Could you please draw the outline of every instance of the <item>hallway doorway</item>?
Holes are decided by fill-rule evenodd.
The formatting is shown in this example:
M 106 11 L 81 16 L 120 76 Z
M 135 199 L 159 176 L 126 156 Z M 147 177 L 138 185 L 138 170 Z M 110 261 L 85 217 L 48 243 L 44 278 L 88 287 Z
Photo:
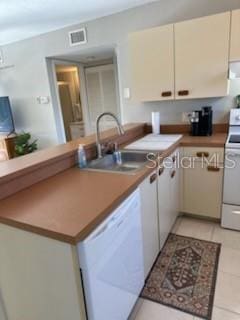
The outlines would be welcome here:
M 50 84 L 52 89 L 52 97 L 57 131 L 60 143 L 73 140 L 96 132 L 96 118 L 102 113 L 107 111 L 115 114 L 121 120 L 117 56 L 114 48 L 96 48 L 88 51 L 65 55 L 51 58 L 51 63 L 53 76 L 50 76 Z M 111 117 L 105 117 L 101 124 L 100 130 L 105 130 L 116 126 Z
M 58 91 L 61 108 L 66 138 L 66 141 L 70 141 L 85 136 L 84 124 L 83 117 L 82 103 L 80 89 L 80 83 L 78 67 L 75 65 L 67 65 L 58 64 L 56 67 L 56 75 Z

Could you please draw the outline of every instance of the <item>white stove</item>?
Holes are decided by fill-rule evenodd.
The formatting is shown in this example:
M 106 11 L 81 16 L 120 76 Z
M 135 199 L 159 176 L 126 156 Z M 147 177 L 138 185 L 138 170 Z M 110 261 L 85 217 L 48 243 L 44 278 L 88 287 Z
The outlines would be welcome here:
M 230 115 L 230 124 L 229 133 L 225 147 L 225 158 L 224 181 L 223 195 L 222 218 L 222 227 L 238 230 L 240 231 L 240 109 L 232 109 Z
M 230 125 L 228 138 L 226 144 L 226 148 L 235 148 L 239 149 L 240 147 L 240 109 L 232 109 L 230 113 Z

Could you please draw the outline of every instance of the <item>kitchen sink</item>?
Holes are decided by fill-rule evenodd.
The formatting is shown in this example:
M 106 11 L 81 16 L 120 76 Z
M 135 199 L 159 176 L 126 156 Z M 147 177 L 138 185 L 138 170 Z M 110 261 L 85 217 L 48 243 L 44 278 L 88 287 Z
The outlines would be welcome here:
M 129 151 L 121 150 L 112 154 L 108 154 L 101 158 L 93 160 L 88 163 L 86 170 L 102 171 L 115 172 L 121 173 L 134 174 L 138 170 L 142 168 L 147 164 L 148 160 L 148 153 L 139 151 Z

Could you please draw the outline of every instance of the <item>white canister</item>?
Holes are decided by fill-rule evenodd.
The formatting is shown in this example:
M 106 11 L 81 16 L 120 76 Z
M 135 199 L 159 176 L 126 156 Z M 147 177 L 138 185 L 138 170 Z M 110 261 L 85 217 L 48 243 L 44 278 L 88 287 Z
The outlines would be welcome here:
M 160 134 L 160 112 L 152 112 L 152 130 L 153 134 L 157 135 Z

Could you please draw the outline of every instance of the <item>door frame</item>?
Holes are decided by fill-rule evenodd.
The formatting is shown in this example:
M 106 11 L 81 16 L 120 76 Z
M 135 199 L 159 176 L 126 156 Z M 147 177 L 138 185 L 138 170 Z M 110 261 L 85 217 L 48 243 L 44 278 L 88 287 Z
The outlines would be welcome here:
M 84 67 L 81 63 L 72 61 L 57 59 L 55 58 L 50 60 L 50 68 L 52 84 L 52 92 L 53 110 L 59 143 L 67 143 L 62 111 L 60 98 L 58 88 L 56 70 L 56 65 L 76 66 L 78 70 L 78 74 L 80 87 L 80 95 L 82 112 L 84 125 L 85 134 L 87 135 L 89 132 L 89 123 L 88 108 L 88 104 L 86 90 Z

